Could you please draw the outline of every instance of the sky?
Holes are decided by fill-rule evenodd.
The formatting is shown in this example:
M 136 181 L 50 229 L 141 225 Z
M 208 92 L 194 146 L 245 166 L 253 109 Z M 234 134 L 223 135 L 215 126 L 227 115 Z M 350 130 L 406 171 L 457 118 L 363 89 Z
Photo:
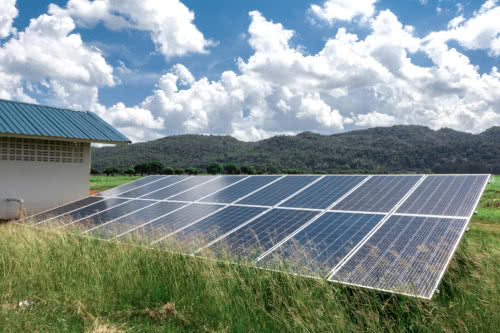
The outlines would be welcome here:
M 1 0 L 0 5 L 0 98 L 95 112 L 135 142 L 147 141 L 169 135 L 190 134 L 230 135 L 245 141 L 256 141 L 276 135 L 291 135 L 307 131 L 330 134 L 377 126 L 422 125 L 437 129 L 445 127 L 477 134 L 500 123 L 500 0 L 453 1 L 449 0 L 265 0 L 240 1 L 228 0 L 207 1 L 203 0 Z

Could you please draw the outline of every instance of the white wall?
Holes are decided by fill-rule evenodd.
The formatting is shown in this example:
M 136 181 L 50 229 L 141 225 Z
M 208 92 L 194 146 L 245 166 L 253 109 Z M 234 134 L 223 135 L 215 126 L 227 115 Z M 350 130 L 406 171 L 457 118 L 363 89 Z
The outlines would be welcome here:
M 36 213 L 73 201 L 83 198 L 88 196 L 89 186 L 90 151 L 90 143 L 85 143 L 82 163 L 45 162 L 29 161 L 20 161 L 0 160 L 0 219 L 8 219 L 15 218 L 18 213 L 19 204 L 16 202 L 6 202 L 6 198 L 20 198 L 24 199 L 24 207 L 25 213 L 30 215 Z

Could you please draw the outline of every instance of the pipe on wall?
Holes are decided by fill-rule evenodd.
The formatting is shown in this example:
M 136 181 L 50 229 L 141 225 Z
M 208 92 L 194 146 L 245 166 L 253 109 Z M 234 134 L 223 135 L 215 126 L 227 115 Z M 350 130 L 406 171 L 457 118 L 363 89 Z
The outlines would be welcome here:
M 24 200 L 21 198 L 7 198 L 6 201 L 9 202 L 17 202 L 19 203 L 19 207 L 18 218 L 19 219 L 23 218 L 23 208 Z

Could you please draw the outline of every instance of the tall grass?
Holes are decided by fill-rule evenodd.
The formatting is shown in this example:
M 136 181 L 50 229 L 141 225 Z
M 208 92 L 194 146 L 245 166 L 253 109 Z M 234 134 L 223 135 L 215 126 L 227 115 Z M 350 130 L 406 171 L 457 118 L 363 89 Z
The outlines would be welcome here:
M 353 289 L 324 281 L 261 270 L 248 266 L 241 266 L 177 255 L 166 252 L 118 243 L 89 239 L 61 232 L 14 225 L 0 226 L 0 328 L 7 332 L 32 331 L 94 331 L 98 328 L 139 331 L 221 331 L 254 332 L 269 331 L 340 332 L 365 330 L 372 331 L 495 331 L 500 320 L 500 241 L 497 236 L 471 231 L 462 243 L 445 277 L 440 293 L 431 302 L 361 289 Z M 24 300 L 31 300 L 33 305 L 24 309 L 15 305 Z
M 102 191 L 121 185 L 134 181 L 143 177 L 139 176 L 99 176 L 91 175 L 90 178 L 90 190 Z
M 430 301 L 333 284 L 320 279 L 313 279 L 220 262 L 173 254 L 161 249 L 150 249 L 124 243 L 110 242 L 82 237 L 62 231 L 10 224 L 0 225 L 0 332 L 58 332 L 62 331 L 115 332 L 127 331 L 148 332 L 182 332 L 186 331 L 233 332 L 354 332 L 362 331 L 383 332 L 417 331 L 430 332 L 497 332 L 500 321 L 500 193 L 500 177 L 495 177 L 482 198 L 477 214 L 473 219 L 470 232 L 465 235 L 441 283 L 440 292 Z M 176 242 L 162 244 L 168 246 L 177 246 Z M 300 255 L 297 260 L 308 260 Z

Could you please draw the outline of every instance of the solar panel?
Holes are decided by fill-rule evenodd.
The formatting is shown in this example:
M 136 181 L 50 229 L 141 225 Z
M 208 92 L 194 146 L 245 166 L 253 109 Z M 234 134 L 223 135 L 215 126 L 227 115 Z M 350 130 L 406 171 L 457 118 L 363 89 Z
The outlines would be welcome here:
M 335 210 L 339 210 L 367 212 L 389 212 L 408 192 L 416 183 L 420 180 L 421 176 L 374 176 L 346 198 L 332 208 Z
M 170 198 L 171 200 L 188 201 L 195 201 L 203 198 L 215 192 L 226 188 L 246 178 L 245 176 L 228 176 L 224 177 L 219 177 L 213 181 L 209 182 L 180 194 Z
M 34 224 L 47 220 L 51 218 L 57 217 L 75 210 L 88 206 L 104 199 L 99 197 L 88 197 L 83 199 L 82 199 L 57 208 L 46 211 L 30 217 L 23 221 L 27 223 Z
M 219 237 L 233 230 L 247 221 L 266 210 L 265 208 L 236 206 L 230 206 L 206 218 L 175 234 L 175 242 L 169 244 L 169 239 L 165 239 L 161 245 L 167 246 L 173 245 L 175 250 L 189 254 L 215 240 Z
M 437 283 L 449 260 L 467 224 L 467 219 L 455 219 L 408 216 L 391 216 L 383 226 L 332 276 L 331 280 L 394 292 L 404 293 L 428 298 L 432 296 Z
M 272 206 L 298 191 L 315 180 L 319 178 L 319 176 L 287 176 L 268 186 L 260 190 L 248 197 L 236 203 L 251 205 L 255 205 Z
M 185 206 L 186 204 L 174 202 L 157 202 L 153 205 L 139 210 L 127 216 L 118 218 L 110 223 L 101 224 L 94 228 L 89 229 L 89 233 L 100 238 L 110 239 L 128 232 L 133 229 L 141 226 L 148 222 L 165 215 L 175 210 Z
M 73 223 L 68 224 L 64 227 L 78 228 L 81 232 L 89 229 L 106 223 L 112 220 L 118 219 L 123 216 L 134 212 L 138 210 L 154 204 L 155 202 L 139 200 L 132 200 L 120 205 L 118 205 L 112 208 L 104 210 L 103 211 L 83 219 L 78 220 Z
M 129 191 L 118 194 L 119 197 L 132 198 L 138 198 L 155 191 L 165 188 L 167 188 L 184 180 L 188 178 L 187 176 L 171 176 L 142 186 L 138 188 L 133 189 Z
M 327 176 L 305 190 L 280 205 L 282 207 L 306 208 L 319 209 L 324 209 L 348 192 L 366 178 L 366 176 Z
M 171 234 L 212 213 L 225 207 L 218 205 L 196 204 L 191 204 L 180 209 L 146 224 L 120 237 L 122 239 L 139 240 L 147 243 L 151 243 L 158 241 Z
M 49 219 L 39 222 L 38 225 L 41 224 L 45 226 L 55 226 L 59 227 L 90 216 L 101 212 L 114 207 L 125 203 L 130 200 L 125 199 L 113 198 L 99 201 L 93 204 L 74 211 L 71 211 L 56 218 Z
M 254 176 L 246 179 L 241 182 L 219 192 L 213 194 L 201 200 L 202 202 L 223 203 L 230 203 L 234 202 L 255 191 L 269 185 L 271 182 L 276 181 L 281 177 L 277 176 Z
M 148 176 L 137 180 L 120 186 L 101 192 L 100 195 L 105 196 L 113 197 L 118 195 L 118 194 L 126 192 L 144 185 L 152 183 L 156 181 L 161 180 L 165 178 L 164 176 Z
M 199 176 L 197 177 L 191 177 L 181 182 L 177 183 L 173 185 L 157 191 L 155 191 L 143 197 L 145 199 L 162 200 L 167 199 L 175 195 L 180 193 L 191 189 L 202 184 L 211 181 L 216 177 L 210 176 Z
M 279 242 L 289 234 L 297 229 L 317 214 L 317 212 L 298 210 L 274 209 L 259 217 L 250 223 L 245 225 L 209 247 L 219 256 L 225 256 L 229 255 L 236 259 L 253 260 Z
M 131 241 L 200 256 L 221 258 L 238 262 L 254 263 L 259 267 L 310 276 L 326 278 L 330 281 L 427 298 L 432 297 L 460 240 L 488 180 L 489 175 L 446 175 L 334 176 L 151 176 L 39 214 L 21 221 L 41 226 L 74 228 L 96 238 Z
M 447 176 L 429 175 L 404 204 L 396 211 L 399 213 L 424 214 L 433 215 L 458 216 L 467 217 L 471 215 L 482 192 L 484 186 L 489 179 L 489 175 L 478 175 L 466 176 L 462 175 L 452 176 Z
M 339 262 L 343 258 L 383 219 L 385 215 L 344 213 L 336 213 L 328 212 L 281 245 L 275 250 L 259 261 L 259 266 L 270 268 L 275 268 L 301 274 L 323 277 L 327 275 Z

